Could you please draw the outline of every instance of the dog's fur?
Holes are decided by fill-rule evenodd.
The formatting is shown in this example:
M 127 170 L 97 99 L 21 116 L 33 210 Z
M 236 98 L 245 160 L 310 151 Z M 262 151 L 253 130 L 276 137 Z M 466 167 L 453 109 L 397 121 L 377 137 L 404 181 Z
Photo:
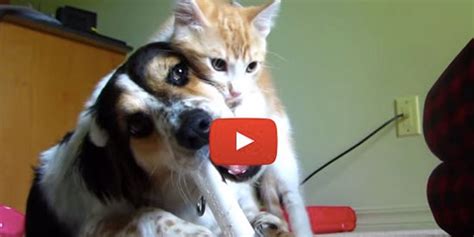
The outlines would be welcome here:
M 85 111 L 80 115 L 77 128 L 59 144 L 44 153 L 29 198 L 27 216 L 27 233 L 72 236 L 80 234 L 93 235 L 108 233 L 124 235 L 134 228 L 139 235 L 157 227 L 162 235 L 173 229 L 163 227 L 163 223 L 156 220 L 165 216 L 186 229 L 190 233 L 220 233 L 209 210 L 201 218 L 195 213 L 195 205 L 200 196 L 193 185 L 183 174 L 199 167 L 199 162 L 194 159 L 196 151 L 183 148 L 175 134 L 181 125 L 180 114 L 198 107 L 215 118 L 228 116 L 272 118 L 277 124 L 279 136 L 278 156 L 275 164 L 265 167 L 248 167 L 245 173 L 236 176 L 229 173 L 227 167 L 219 167 L 221 173 L 231 180 L 249 182 L 241 183 L 229 182 L 244 212 L 259 233 L 265 235 L 286 235 L 287 226 L 281 221 L 280 197 L 289 213 L 293 228 L 298 236 L 310 236 L 310 232 L 302 198 L 298 189 L 298 167 L 291 143 L 289 121 L 276 95 L 268 72 L 263 66 L 266 49 L 266 37 L 270 31 L 275 13 L 278 9 L 279 0 L 263 7 L 245 8 L 231 5 L 221 0 L 198 1 L 190 0 L 177 0 L 176 17 L 154 38 L 173 42 L 174 46 L 159 44 L 159 50 L 149 50 L 151 46 L 146 46 L 140 50 L 115 72 L 103 79 L 87 103 Z M 149 120 L 154 132 L 144 137 L 137 138 L 127 133 L 129 116 L 137 113 Z M 189 82 L 183 86 L 170 85 L 166 80 L 172 68 L 181 62 L 189 66 Z M 224 57 L 233 70 L 231 74 L 213 71 L 209 59 Z M 267 209 L 280 218 L 260 212 L 253 187 L 256 181 L 260 184 L 261 196 Z M 238 71 L 246 69 L 254 59 L 258 62 L 257 69 L 247 74 Z M 212 27 L 220 27 L 224 18 L 226 23 L 225 27 L 238 27 L 233 30 L 212 31 Z M 232 57 L 218 55 L 227 50 L 232 53 Z M 231 97 L 235 90 L 243 95 L 239 98 Z M 216 49 L 227 46 L 225 51 Z M 121 228 L 114 228 L 121 222 Z M 202 225 L 204 229 L 191 223 Z M 219 18 L 211 20 L 210 16 Z M 234 43 L 226 42 L 235 39 Z
M 199 168 L 202 161 L 196 158 L 197 152 L 206 152 L 205 148 L 188 149 L 180 139 L 179 132 L 189 111 L 202 111 L 212 119 L 229 115 L 229 110 L 215 85 L 207 79 L 205 67 L 193 63 L 192 55 L 184 56 L 176 46 L 165 43 L 153 43 L 140 48 L 117 70 L 99 84 L 80 115 L 76 129 L 65 136 L 61 142 L 43 153 L 28 199 L 26 218 L 26 236 L 164 236 L 173 235 L 210 236 L 220 232 L 210 211 L 206 210 L 203 216 L 199 216 L 195 206 L 201 195 L 186 174 Z M 253 219 L 254 227 L 262 233 L 283 225 L 279 220 L 262 213 Z

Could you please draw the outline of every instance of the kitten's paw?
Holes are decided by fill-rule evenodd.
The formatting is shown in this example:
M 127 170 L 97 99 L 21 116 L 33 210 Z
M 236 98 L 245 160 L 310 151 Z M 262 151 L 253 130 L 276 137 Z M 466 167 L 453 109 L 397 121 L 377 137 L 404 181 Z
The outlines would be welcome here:
M 293 237 L 294 235 L 288 231 L 287 223 L 274 215 L 266 212 L 260 212 L 252 221 L 251 223 L 256 233 L 256 236 L 261 237 Z

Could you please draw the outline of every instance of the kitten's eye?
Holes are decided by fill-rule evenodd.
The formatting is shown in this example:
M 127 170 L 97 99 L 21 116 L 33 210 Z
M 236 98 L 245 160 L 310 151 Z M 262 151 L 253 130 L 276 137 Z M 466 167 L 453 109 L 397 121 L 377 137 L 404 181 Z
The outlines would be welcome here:
M 215 69 L 213 70 L 220 71 L 227 71 L 227 64 L 225 60 L 216 58 L 212 58 L 214 59 L 211 59 L 211 63 L 213 68 Z
M 179 63 L 172 68 L 167 78 L 167 82 L 173 85 L 178 86 L 184 86 L 188 81 L 189 80 L 188 75 L 188 70 L 187 66 L 183 63 Z
M 258 65 L 259 64 L 255 61 L 252 62 L 247 66 L 246 71 L 248 73 L 254 72 L 256 69 Z
M 154 128 L 153 123 L 150 117 L 144 113 L 142 112 L 139 112 L 132 114 L 127 117 L 127 123 L 129 135 L 136 138 L 141 138 L 149 136 L 153 131 Z

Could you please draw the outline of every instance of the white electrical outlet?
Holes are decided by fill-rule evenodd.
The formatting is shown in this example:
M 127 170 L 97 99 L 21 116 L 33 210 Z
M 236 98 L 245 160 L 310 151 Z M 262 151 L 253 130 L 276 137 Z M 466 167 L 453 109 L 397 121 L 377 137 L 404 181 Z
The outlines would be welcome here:
M 395 106 L 396 114 L 403 114 L 403 117 L 397 120 L 397 126 L 396 124 L 397 134 L 398 137 L 418 135 L 421 135 L 420 115 L 419 104 L 418 96 L 409 96 L 407 97 L 400 97 L 395 100 Z

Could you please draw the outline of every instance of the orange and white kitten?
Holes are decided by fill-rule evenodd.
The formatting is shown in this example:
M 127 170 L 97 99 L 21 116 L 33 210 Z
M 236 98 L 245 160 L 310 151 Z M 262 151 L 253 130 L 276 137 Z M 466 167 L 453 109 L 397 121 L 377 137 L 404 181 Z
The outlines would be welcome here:
M 265 67 L 265 63 L 267 43 L 266 39 L 270 32 L 280 7 L 280 0 L 276 0 L 266 5 L 254 7 L 245 7 L 220 0 L 176 0 L 174 18 L 170 19 L 164 26 L 151 40 L 156 41 L 170 41 L 178 45 L 195 56 L 209 67 L 210 77 L 229 106 L 234 112 L 236 117 L 257 117 L 273 119 L 277 123 L 278 133 L 278 148 L 277 159 L 273 164 L 260 168 L 254 178 L 249 181 L 254 182 L 259 177 L 260 192 L 264 204 L 269 212 L 282 218 L 279 197 L 289 215 L 293 230 L 296 236 L 312 236 L 302 196 L 299 190 L 299 169 L 291 139 L 291 127 L 286 113 L 276 94 L 268 71 Z M 248 183 L 233 183 L 240 204 L 250 221 L 258 212 L 258 205 L 254 197 L 252 186 Z M 240 175 L 254 171 L 253 167 L 230 166 L 224 168 L 238 179 Z

